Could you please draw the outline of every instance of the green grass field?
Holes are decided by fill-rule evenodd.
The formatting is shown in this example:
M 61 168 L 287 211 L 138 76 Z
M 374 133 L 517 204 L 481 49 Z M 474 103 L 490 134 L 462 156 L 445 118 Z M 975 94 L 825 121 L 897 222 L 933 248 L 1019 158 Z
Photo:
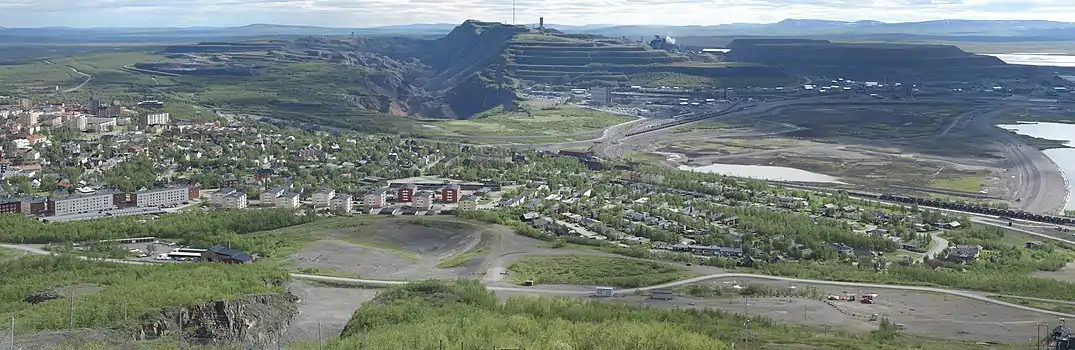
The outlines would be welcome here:
M 522 107 L 526 111 L 504 111 L 501 107 L 482 113 L 469 120 L 421 120 L 420 123 L 427 125 L 421 132 L 427 135 L 461 137 L 471 136 L 492 138 L 509 137 L 540 137 L 550 139 L 558 139 L 567 135 L 597 131 L 610 126 L 634 120 L 634 117 L 621 115 L 574 106 L 539 106 L 524 103 Z M 590 135 L 575 135 L 588 139 Z
M 615 257 L 571 255 L 561 256 L 531 256 L 525 257 L 512 264 L 508 269 L 514 272 L 514 283 L 521 283 L 525 280 L 533 280 L 539 284 L 563 284 L 608 285 L 622 287 L 638 287 L 662 284 L 691 276 L 685 269 L 662 263 Z
M 971 176 L 937 180 L 931 181 L 929 187 L 957 191 L 972 193 L 979 193 L 985 186 L 989 178 L 983 175 L 984 176 Z
M 630 75 L 626 84 L 647 87 L 676 86 L 684 88 L 707 88 L 736 87 L 761 86 L 766 87 L 789 86 L 797 83 L 797 79 L 793 77 L 777 77 L 773 78 L 747 77 L 738 78 L 716 77 L 705 77 L 689 75 L 678 73 L 662 72 L 660 73 L 642 73 Z M 725 66 L 734 66 L 734 64 L 729 63 Z

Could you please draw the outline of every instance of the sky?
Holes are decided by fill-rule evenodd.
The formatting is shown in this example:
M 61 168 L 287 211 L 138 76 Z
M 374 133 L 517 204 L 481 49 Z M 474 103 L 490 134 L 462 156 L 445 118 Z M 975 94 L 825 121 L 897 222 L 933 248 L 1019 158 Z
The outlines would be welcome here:
M 512 23 L 512 0 L 105 0 L 0 0 L 0 26 L 17 27 L 65 26 L 74 27 L 174 27 L 197 26 L 239 26 L 258 23 L 357 28 L 418 23 L 460 23 L 468 19 Z M 769 23 L 787 19 L 874 20 L 897 22 L 943 19 L 1030 19 L 1075 22 L 1075 1 L 1069 0 L 516 0 L 515 23 L 536 23 L 539 16 L 544 16 L 547 23 L 571 25 L 594 24 L 625 24 L 708 25 L 731 23 Z

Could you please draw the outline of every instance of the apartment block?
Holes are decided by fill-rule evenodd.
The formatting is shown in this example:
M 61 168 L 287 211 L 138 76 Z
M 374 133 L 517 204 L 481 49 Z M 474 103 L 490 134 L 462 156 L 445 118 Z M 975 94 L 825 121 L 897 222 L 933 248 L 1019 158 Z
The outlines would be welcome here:
M 260 205 L 263 207 L 276 207 L 277 198 L 281 196 L 286 193 L 290 188 L 290 184 L 271 189 L 265 191 L 260 194 L 259 199 Z
M 335 212 L 343 214 L 350 213 L 353 209 L 353 197 L 349 194 L 341 193 L 335 195 L 330 202 L 330 208 Z
M 175 187 L 173 188 L 154 189 L 143 191 L 139 191 L 131 194 L 131 200 L 136 207 L 164 207 L 175 206 L 188 203 L 191 199 L 191 188 L 185 187 Z
M 216 206 L 224 206 L 227 197 L 235 194 L 244 195 L 236 189 L 232 188 L 221 188 L 216 192 L 211 195 L 210 200 L 211 205 Z
M 146 114 L 139 115 L 138 121 L 139 125 L 145 127 L 149 126 L 164 125 L 168 125 L 170 121 L 170 117 L 169 113 L 150 113 Z
M 405 203 L 413 201 L 413 197 L 418 187 L 414 184 L 406 184 L 397 189 L 397 202 Z
M 248 201 L 246 197 L 243 193 L 237 191 L 231 193 L 227 195 L 222 196 L 220 207 L 226 209 L 244 209 L 248 207 Z
M 364 200 L 365 207 L 368 209 L 381 208 L 385 207 L 387 199 L 387 191 L 382 189 L 383 190 L 376 190 L 370 193 L 365 195 Z
M 276 208 L 285 209 L 295 209 L 300 206 L 299 197 L 298 193 L 291 192 L 287 192 L 276 198 Z
M 441 199 L 442 203 L 455 203 L 459 201 L 460 190 L 460 186 L 456 184 L 452 184 L 444 187 L 440 189 Z
M 472 211 L 477 210 L 477 197 L 471 195 L 463 196 L 458 202 L 458 211 Z
M 118 194 L 125 197 L 125 194 L 117 190 L 107 190 L 86 194 L 57 194 L 50 197 L 47 203 L 47 211 L 57 216 L 82 213 L 98 212 L 104 210 L 116 209 L 115 198 Z
M 11 213 L 22 213 L 22 200 L 15 198 L 0 198 L 0 214 Z
M 313 194 L 312 197 L 313 206 L 316 208 L 322 208 L 329 207 L 333 198 L 334 198 L 336 194 L 335 190 L 331 189 L 321 189 Z
M 419 210 L 428 210 L 432 208 L 433 201 L 434 197 L 434 192 L 430 191 L 420 191 L 414 195 L 413 200 L 413 207 Z

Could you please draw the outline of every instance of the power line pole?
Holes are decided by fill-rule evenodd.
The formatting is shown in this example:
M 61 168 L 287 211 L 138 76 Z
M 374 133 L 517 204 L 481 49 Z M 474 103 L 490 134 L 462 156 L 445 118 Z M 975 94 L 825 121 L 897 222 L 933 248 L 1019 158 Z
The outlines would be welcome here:
M 515 25 L 516 23 L 515 13 L 516 9 L 516 1 L 514 0 L 512 2 L 512 24 Z
M 15 317 L 13 316 L 11 317 L 10 338 L 10 349 L 15 350 Z
M 367 348 L 368 334 L 368 325 L 363 325 L 363 350 L 366 350 Z
M 179 309 L 181 310 L 177 313 L 178 325 L 177 323 L 178 328 L 177 337 L 178 345 L 178 349 L 181 350 L 183 349 L 183 344 L 182 340 L 183 332 L 182 313 L 182 309 Z
M 319 350 L 323 350 L 322 328 L 322 327 L 320 322 L 318 322 L 318 334 Z
M 73 293 L 71 296 L 70 294 L 69 313 L 69 329 L 68 336 L 69 338 L 73 336 L 73 327 L 74 321 L 73 323 L 74 313 L 74 298 Z

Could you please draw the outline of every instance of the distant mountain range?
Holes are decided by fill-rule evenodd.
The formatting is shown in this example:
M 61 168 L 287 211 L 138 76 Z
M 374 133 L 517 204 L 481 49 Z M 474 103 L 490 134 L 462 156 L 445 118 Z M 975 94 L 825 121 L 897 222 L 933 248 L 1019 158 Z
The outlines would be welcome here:
M 743 23 L 701 26 L 591 24 L 587 25 L 569 25 L 547 24 L 545 26 L 570 33 L 633 37 L 648 37 L 654 35 L 679 37 L 730 36 L 775 36 L 784 37 L 849 38 L 897 40 L 1010 41 L 1075 41 L 1075 23 L 1034 20 L 1001 21 L 987 20 L 941 20 L 917 22 L 888 23 L 876 21 L 840 21 L 805 19 L 789 19 L 780 22 L 764 24 Z M 0 43 L 72 43 L 87 42 L 110 43 L 168 43 L 213 40 L 230 40 L 317 35 L 336 36 L 341 35 L 438 37 L 451 31 L 457 24 L 433 23 L 364 28 L 338 28 L 307 26 L 256 24 L 239 27 L 132 28 L 71 28 L 67 27 L 13 28 L 0 27 Z M 538 24 L 525 24 L 535 28 Z

